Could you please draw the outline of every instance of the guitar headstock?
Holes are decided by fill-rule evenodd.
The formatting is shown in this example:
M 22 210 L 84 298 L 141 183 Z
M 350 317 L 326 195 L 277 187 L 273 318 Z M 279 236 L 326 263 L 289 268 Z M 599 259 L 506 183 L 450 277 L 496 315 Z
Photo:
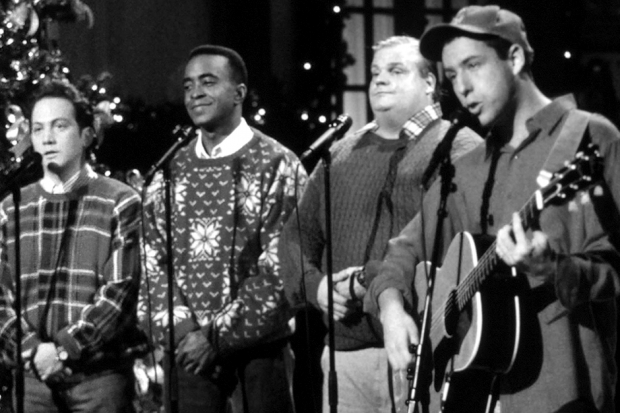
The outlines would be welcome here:
M 544 205 L 560 205 L 572 199 L 578 192 L 588 188 L 597 182 L 602 179 L 603 165 L 603 159 L 598 150 L 598 146 L 590 143 L 587 148 L 577 153 L 572 161 L 567 161 L 563 168 L 554 173 L 548 185 L 541 189 L 542 198 Z

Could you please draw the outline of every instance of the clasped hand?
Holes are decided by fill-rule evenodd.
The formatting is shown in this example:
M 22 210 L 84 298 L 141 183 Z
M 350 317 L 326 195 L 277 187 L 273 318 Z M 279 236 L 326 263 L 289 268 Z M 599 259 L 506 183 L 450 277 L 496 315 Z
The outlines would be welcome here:
M 215 355 L 215 351 L 204 334 L 201 330 L 197 330 L 188 333 L 179 343 L 176 352 L 176 363 L 188 373 L 196 375 L 207 373 L 214 367 Z
M 350 267 L 340 271 L 333 275 L 333 300 L 334 320 L 338 321 L 357 311 L 359 307 L 359 301 L 354 300 L 351 296 L 350 289 L 351 277 L 363 268 L 356 265 L 356 267 Z M 323 312 L 328 313 L 328 277 L 324 276 L 319 285 L 317 292 L 317 300 L 320 308 Z M 360 290 L 358 284 L 355 293 L 358 299 L 363 297 L 364 290 Z
M 57 375 L 71 375 L 71 370 L 65 366 L 63 362 L 59 360 L 56 345 L 52 342 L 40 343 L 36 349 L 28 350 L 22 353 L 22 358 L 25 362 L 24 366 L 25 370 L 31 372 L 41 381 L 45 382 L 49 379 Z

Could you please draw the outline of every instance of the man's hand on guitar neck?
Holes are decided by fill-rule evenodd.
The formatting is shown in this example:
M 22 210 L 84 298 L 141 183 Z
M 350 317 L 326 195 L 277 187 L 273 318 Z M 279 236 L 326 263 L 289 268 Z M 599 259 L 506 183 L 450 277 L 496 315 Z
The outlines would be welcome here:
M 413 360 L 413 354 L 411 354 L 409 349 L 411 344 L 418 344 L 419 338 L 419 331 L 413 319 L 405 310 L 401 293 L 397 289 L 389 288 L 384 291 L 379 295 L 378 300 L 380 311 L 379 317 L 383 327 L 384 343 L 390 364 L 395 371 L 402 371 L 407 369 Z
M 512 225 L 506 225 L 499 230 L 497 234 L 496 247 L 496 254 L 509 266 L 513 266 L 519 271 L 531 276 L 535 276 L 547 278 L 554 271 L 555 265 L 555 254 L 549 244 L 547 235 L 543 232 L 539 230 L 533 230 L 531 239 L 529 239 L 522 225 L 521 219 L 517 213 L 513 213 Z

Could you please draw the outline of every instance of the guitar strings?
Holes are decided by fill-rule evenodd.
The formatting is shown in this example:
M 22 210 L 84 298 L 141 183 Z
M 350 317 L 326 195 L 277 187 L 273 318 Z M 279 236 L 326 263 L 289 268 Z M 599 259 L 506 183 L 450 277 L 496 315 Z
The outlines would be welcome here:
M 462 282 L 456 286 L 456 297 L 445 300 L 440 307 L 439 311 L 436 311 L 432 319 L 430 331 L 435 332 L 444 325 L 443 321 L 444 315 L 452 311 L 454 306 L 460 311 L 471 299 L 475 292 L 479 290 L 481 284 L 497 263 L 498 257 L 495 251 L 496 249 L 497 241 L 493 241 L 491 245 L 483 254 L 474 268 L 464 276 Z M 536 210 L 535 204 L 536 196 L 536 192 L 528 200 L 524 206 L 518 213 L 523 223 L 524 229 L 529 228 L 532 219 Z

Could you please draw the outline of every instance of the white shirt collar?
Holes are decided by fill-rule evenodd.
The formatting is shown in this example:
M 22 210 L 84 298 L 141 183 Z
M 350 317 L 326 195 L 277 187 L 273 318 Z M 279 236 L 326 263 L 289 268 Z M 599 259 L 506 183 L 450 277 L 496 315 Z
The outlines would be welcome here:
M 196 154 L 200 159 L 209 159 L 220 158 L 234 154 L 249 142 L 253 136 L 253 132 L 243 117 L 241 119 L 240 124 L 221 142 L 213 148 L 211 155 L 206 150 L 202 142 L 202 132 L 199 128 L 198 137 L 195 148 Z
M 62 194 L 70 192 L 74 189 L 81 186 L 89 180 L 97 177 L 96 173 L 87 162 L 83 167 L 64 183 L 57 183 L 46 177 L 41 178 L 40 184 L 46 192 L 54 194 Z

